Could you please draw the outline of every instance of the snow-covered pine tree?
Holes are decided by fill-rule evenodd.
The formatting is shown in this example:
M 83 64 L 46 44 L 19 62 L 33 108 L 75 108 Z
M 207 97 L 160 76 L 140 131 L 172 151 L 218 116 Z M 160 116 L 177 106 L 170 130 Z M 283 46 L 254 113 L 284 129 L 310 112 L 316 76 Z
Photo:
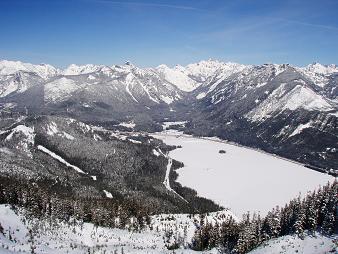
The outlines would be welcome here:
M 325 205 L 322 210 L 323 214 L 323 219 L 322 228 L 323 232 L 330 235 L 331 234 L 336 230 L 337 224 L 336 226 L 336 222 L 337 200 L 338 202 L 337 193 L 337 186 L 335 182 L 331 185 L 328 183 L 325 194 L 324 198 L 325 202 L 324 200 Z
M 257 239 L 257 244 L 259 244 L 263 241 L 262 230 L 262 222 L 260 214 L 258 212 L 257 217 L 257 219 L 255 225 L 255 231 Z
M 199 251 L 203 250 L 202 237 L 202 230 L 200 227 L 196 229 L 194 236 L 192 239 L 192 242 L 191 249 L 198 251 Z
M 238 240 L 239 228 L 238 229 L 239 226 L 238 225 L 232 217 L 229 217 L 231 218 L 224 222 L 223 222 L 220 229 L 220 241 L 219 239 L 220 244 L 219 245 L 223 246 L 223 252 L 226 253 L 230 253 L 235 246 Z
M 294 213 L 293 215 L 295 219 L 293 227 L 294 228 L 294 232 L 300 237 L 303 238 L 304 231 L 305 227 L 305 221 L 306 215 L 305 217 L 305 212 L 304 205 L 305 207 L 304 201 L 301 200 L 300 195 L 296 200 L 294 208 Z
M 213 226 L 211 225 L 210 224 L 209 237 L 208 249 L 211 249 L 217 246 L 218 241 L 219 243 L 220 233 L 219 235 L 220 228 L 218 223 L 216 222 Z
M 258 245 L 258 238 L 256 230 L 257 227 L 256 222 L 257 224 L 257 216 L 258 215 L 254 214 L 252 220 L 250 220 L 250 214 L 248 213 L 243 216 L 243 221 L 240 226 L 240 231 L 238 240 L 235 249 L 235 253 L 245 253 L 251 250 Z
M 306 214 L 305 223 L 305 228 L 310 232 L 308 233 L 314 234 L 317 229 L 318 224 L 318 204 L 319 202 L 316 195 L 315 191 L 311 193 L 308 193 L 305 199 L 305 216 Z

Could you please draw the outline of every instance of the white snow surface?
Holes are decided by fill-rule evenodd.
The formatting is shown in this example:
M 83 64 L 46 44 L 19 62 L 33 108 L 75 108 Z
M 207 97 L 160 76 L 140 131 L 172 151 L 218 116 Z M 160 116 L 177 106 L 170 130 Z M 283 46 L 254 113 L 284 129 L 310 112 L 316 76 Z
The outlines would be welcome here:
M 162 95 L 161 98 L 161 100 L 167 104 L 170 104 L 175 100 L 171 97 Z
M 55 122 L 52 122 L 48 124 L 46 128 L 46 133 L 51 136 L 53 136 L 58 133 L 58 131 L 57 126 Z
M 22 135 L 21 137 L 23 136 L 23 138 L 21 138 L 16 147 L 16 148 L 25 152 L 28 156 L 32 157 L 29 147 L 30 146 L 34 145 L 34 141 L 35 135 L 34 128 L 29 127 L 24 125 L 19 125 L 12 129 L 11 131 L 5 140 L 8 141 L 12 140 L 16 135 Z
M 24 63 L 19 61 L 15 61 L 1 60 L 0 63 L 0 75 L 6 75 L 13 74 L 19 71 L 30 72 L 36 73 L 36 74 L 45 79 L 58 75 L 61 71 L 58 69 L 50 65 L 46 64 L 42 64 L 36 65 L 29 63 Z
M 90 223 L 86 223 L 80 224 L 75 221 L 69 224 L 59 221 L 52 223 L 48 220 L 26 220 L 21 211 L 17 214 L 11 209 L 9 205 L 2 204 L 0 207 L 0 223 L 4 229 L 4 234 L 0 234 L 0 254 L 15 253 L 31 253 L 31 244 L 29 240 L 29 230 L 35 228 L 36 232 L 34 237 L 35 253 L 47 253 L 56 254 L 71 253 L 75 254 L 94 253 L 122 253 L 122 248 L 124 253 L 141 254 L 149 253 L 156 254 L 168 254 L 174 252 L 166 249 L 164 242 L 164 236 L 166 231 L 173 230 L 178 231 L 177 235 L 183 238 L 185 247 L 191 241 L 196 227 L 195 220 L 200 221 L 199 215 L 195 215 L 190 218 L 187 214 L 163 214 L 152 216 L 151 220 L 153 231 L 148 228 L 140 232 L 130 231 L 126 229 L 115 229 L 95 226 Z M 250 254 L 289 254 L 293 253 L 306 254 L 315 254 L 334 253 L 335 249 L 334 239 L 317 234 L 316 236 L 305 236 L 304 241 L 295 236 L 284 236 L 268 241 L 261 246 L 250 252 Z M 226 220 L 232 214 L 227 211 L 215 212 L 205 216 L 205 220 L 213 224 L 217 221 L 219 223 Z M 215 249 L 209 251 L 197 252 L 182 248 L 174 251 L 183 254 L 194 253 L 220 253 Z M 12 240 L 8 239 L 10 234 Z
M 329 104 L 326 99 L 321 96 L 317 94 L 309 88 L 299 85 L 295 86 L 291 91 L 287 92 L 286 93 L 285 88 L 286 84 L 282 83 L 279 87 L 272 92 L 265 100 L 247 114 L 246 117 L 247 117 L 254 121 L 260 121 L 265 118 L 269 117 L 276 112 L 280 112 L 286 110 L 286 109 L 293 110 L 300 108 L 310 111 L 318 110 L 319 111 L 329 111 L 334 110 L 334 107 Z
M 173 193 L 182 199 L 186 202 L 187 202 L 183 197 L 178 194 L 175 190 L 171 188 L 170 183 L 170 179 L 169 177 L 172 165 L 172 158 L 170 158 L 170 157 L 166 155 L 166 156 L 168 160 L 166 172 L 164 181 L 163 182 L 163 183 L 167 190 Z
M 73 165 L 64 160 L 63 158 L 46 148 L 40 145 L 39 144 L 37 148 L 41 151 L 49 155 L 60 162 L 68 167 L 72 168 L 78 172 L 83 174 L 87 174 L 86 173 L 76 166 Z
M 220 72 L 221 73 L 223 77 L 229 76 L 234 73 L 244 69 L 246 66 L 241 64 L 229 62 L 223 62 L 211 59 L 207 60 L 204 60 L 197 63 L 190 64 L 185 67 L 185 72 L 191 76 L 192 76 L 199 79 L 203 82 L 205 81 L 212 76 L 214 76 L 216 72 Z
M 183 126 L 188 122 L 186 121 L 166 121 L 168 122 L 163 122 L 162 125 L 163 129 L 165 130 L 170 128 L 170 126 L 177 125 Z
M 314 63 L 305 67 L 297 68 L 300 72 L 301 72 L 318 86 L 320 87 L 324 87 L 328 82 L 328 76 L 331 74 L 338 73 L 338 68 L 337 66 L 333 64 L 329 65 L 323 65 L 318 63 Z
M 135 102 L 138 102 L 136 98 L 133 95 L 130 90 L 130 85 L 132 85 L 135 81 L 134 82 L 134 77 L 131 73 L 127 75 L 126 80 L 126 90 L 127 92 Z
M 88 78 L 89 80 L 93 80 L 97 78 L 96 77 L 92 75 L 89 75 Z
M 310 122 L 309 122 L 305 124 L 301 124 L 298 126 L 297 127 L 289 136 L 289 137 L 297 135 L 301 133 L 302 131 L 303 130 L 307 128 L 310 128 L 312 124 L 311 120 Z
M 121 126 L 129 128 L 133 128 L 137 125 L 133 122 L 135 121 L 132 121 L 128 122 L 123 122 L 118 125 Z
M 160 153 L 155 149 L 152 150 L 152 151 L 155 156 L 160 156 Z
M 6 140 L 11 140 L 15 134 L 23 134 L 26 138 L 26 139 L 30 144 L 34 144 L 34 129 L 30 127 L 28 127 L 24 125 L 19 125 L 17 126 L 16 126 L 6 138 Z
M 183 185 L 196 190 L 198 195 L 211 199 L 223 206 L 230 209 L 239 217 L 247 211 L 254 212 L 260 211 L 261 215 L 265 215 L 266 213 L 277 205 L 282 206 L 292 199 L 297 197 L 300 193 L 305 194 L 334 179 L 332 176 L 308 169 L 301 165 L 261 152 L 243 147 L 237 146 L 215 138 L 197 138 L 190 136 L 172 130 L 152 135 L 156 138 L 162 139 L 166 144 L 173 145 L 179 145 L 183 146 L 168 153 L 170 157 L 184 163 L 184 167 L 177 170 L 178 176 L 177 181 Z M 225 154 L 219 154 L 220 149 L 227 151 Z
M 71 94 L 80 88 L 72 79 L 69 79 L 65 77 L 60 78 L 46 84 L 44 87 L 45 98 L 44 96 L 45 101 L 57 102 L 67 98 L 71 96 Z
M 86 223 L 80 224 L 75 221 L 69 224 L 59 221 L 52 223 L 48 220 L 30 220 L 24 219 L 22 213 L 17 214 L 7 205 L 0 205 L 0 223 L 4 229 L 4 235 L 0 233 L 0 253 L 31 253 L 31 244 L 29 241 L 29 229 L 33 228 L 38 229 L 34 239 L 35 253 L 48 253 L 55 254 L 68 253 L 81 254 L 90 252 L 91 253 L 118 253 L 125 253 L 140 254 L 153 253 L 151 254 L 174 253 L 166 249 L 164 239 L 165 232 L 171 230 L 177 230 L 177 236 L 182 237 L 186 245 L 190 242 L 196 228 L 195 220 L 200 222 L 200 216 L 196 215 L 190 218 L 188 214 L 164 214 L 152 216 L 151 221 L 153 231 L 148 228 L 140 232 L 131 231 L 127 229 L 115 229 L 95 226 L 90 223 Z M 217 222 L 221 223 L 232 215 L 229 211 L 219 211 L 221 212 L 211 213 L 205 216 L 205 221 L 213 223 Z M 176 253 L 218 253 L 215 249 L 210 251 L 200 252 L 195 252 L 191 250 L 182 248 L 176 251 Z M 12 241 L 9 240 L 9 234 L 11 234 Z
M 204 92 L 201 93 L 196 96 L 196 99 L 203 99 L 206 95 L 206 93 Z
M 75 138 L 71 135 L 66 132 L 61 132 L 59 135 L 69 140 L 74 140 Z
M 220 82 L 224 79 L 232 74 L 242 70 L 247 66 L 239 64 L 228 62 L 226 63 L 215 60 L 209 59 L 210 60 L 201 61 L 197 63 L 190 64 L 186 66 L 176 65 L 173 69 L 165 65 L 159 65 L 156 69 L 164 78 L 177 87 L 182 91 L 189 92 L 194 90 L 215 75 L 219 76 Z
M 55 122 L 51 122 L 49 123 L 48 123 L 45 129 L 46 129 L 46 133 L 51 136 L 57 135 L 67 139 L 70 140 L 74 140 L 75 138 L 71 135 L 63 131 L 59 131 Z
M 165 79 L 183 91 L 189 92 L 193 90 L 200 85 L 199 84 L 199 83 L 194 80 L 187 75 L 182 69 L 177 67 L 173 68 L 169 68 L 169 67 L 163 64 L 158 66 L 156 69 L 160 74 L 162 74 Z
M 307 66 L 302 68 L 302 69 L 307 71 L 310 72 L 317 74 L 322 74 L 326 75 L 328 74 L 337 73 L 338 72 L 338 68 L 337 66 L 333 64 L 329 65 L 323 65 L 319 63 L 314 63 Z
M 7 75 L 3 76 L 0 75 L 0 97 L 4 97 L 14 92 L 18 93 L 22 93 L 32 86 L 32 85 L 29 79 L 29 74 L 20 72 L 12 75 L 6 76 Z
M 104 193 L 107 198 L 113 198 L 113 195 L 109 192 L 105 190 L 103 190 Z
M 303 240 L 296 236 L 292 235 L 285 236 L 274 239 L 269 241 L 265 243 L 261 246 L 248 253 L 250 254 L 292 254 L 296 253 L 301 254 L 318 254 L 337 253 L 338 249 L 336 247 L 334 243 L 334 239 L 330 238 L 317 234 L 314 236 L 306 235 Z
M 294 110 L 298 108 L 303 108 L 310 111 L 312 110 L 316 110 L 327 111 L 334 109 L 333 108 L 327 101 L 310 89 L 303 86 L 297 85 L 291 92 L 291 96 L 287 99 L 289 99 L 284 107 L 290 109 L 290 110 Z
M 92 64 L 82 65 L 71 64 L 64 70 L 63 71 L 63 75 L 77 75 L 91 73 L 99 71 L 103 66 L 101 65 L 96 65 Z

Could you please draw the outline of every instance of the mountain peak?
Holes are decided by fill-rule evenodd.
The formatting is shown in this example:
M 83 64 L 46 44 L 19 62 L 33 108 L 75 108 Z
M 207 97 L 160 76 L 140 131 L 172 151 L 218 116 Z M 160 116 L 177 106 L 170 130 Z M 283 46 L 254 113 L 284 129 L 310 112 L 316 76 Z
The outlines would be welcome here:
M 336 65 L 334 64 L 327 65 L 323 65 L 317 62 L 315 62 L 309 65 L 304 68 L 306 71 L 315 73 L 316 74 L 321 74 L 325 75 L 333 73 L 338 72 L 338 69 Z
M 91 64 L 82 65 L 70 64 L 64 71 L 63 69 L 63 74 L 66 75 L 77 75 L 90 73 L 95 72 L 101 69 L 104 66 Z
M 20 71 L 27 72 L 31 72 L 35 73 L 44 79 L 46 79 L 56 75 L 60 73 L 60 70 L 48 64 L 39 64 L 35 65 L 30 63 L 26 63 L 19 61 L 1 60 L 0 63 L 0 75 L 8 75 L 13 74 Z

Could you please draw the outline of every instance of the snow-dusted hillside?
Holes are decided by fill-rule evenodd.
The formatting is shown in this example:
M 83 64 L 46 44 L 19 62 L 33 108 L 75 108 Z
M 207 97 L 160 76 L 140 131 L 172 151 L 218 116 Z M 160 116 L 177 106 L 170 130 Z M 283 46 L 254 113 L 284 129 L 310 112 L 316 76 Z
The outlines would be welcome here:
M 264 245 L 248 253 L 253 254 L 292 254 L 296 253 L 303 254 L 318 254 L 337 253 L 338 250 L 335 241 L 334 237 L 330 238 L 318 234 L 314 236 L 307 235 L 303 240 L 298 237 L 293 235 L 291 236 L 286 236 L 280 237 L 276 239 L 271 240 L 263 244 Z
M 33 74 L 25 72 L 19 72 L 21 71 L 10 74 L 1 76 L 0 77 L 0 98 L 15 94 L 20 94 L 37 85 L 42 84 L 46 81 L 43 78 L 36 74 Z
M 156 68 L 156 69 L 164 78 L 173 84 L 180 89 L 184 91 L 189 92 L 193 90 L 200 85 L 199 84 L 196 80 L 195 80 L 191 78 L 185 73 L 184 72 L 184 68 L 180 66 L 176 66 L 176 67 L 172 69 L 165 65 L 161 65 Z
M 187 215 L 158 215 L 152 217 L 152 223 L 150 227 L 138 232 L 129 229 L 115 229 L 96 226 L 90 223 L 84 223 L 76 220 L 72 220 L 68 223 L 57 220 L 53 222 L 47 219 L 38 220 L 36 219 L 27 219 L 22 210 L 15 212 L 7 205 L 0 205 L 0 224 L 2 228 L 0 232 L 0 254 L 15 253 L 50 253 L 56 254 L 67 253 L 149 253 L 157 254 L 158 253 L 174 253 L 166 248 L 178 242 L 182 247 L 173 251 L 179 253 L 185 254 L 192 253 L 199 253 L 210 254 L 223 253 L 221 249 L 214 248 L 214 249 L 196 252 L 188 248 L 200 219 L 198 215 L 191 217 Z M 320 254 L 333 253 L 337 251 L 335 241 L 335 237 L 326 237 L 317 233 L 315 236 L 307 235 L 302 239 L 294 235 L 283 236 L 266 242 L 259 247 L 248 253 L 253 254 L 289 254 L 293 253 L 306 254 Z M 210 214 L 204 219 L 204 223 L 208 221 L 213 223 L 222 221 L 221 213 L 217 214 Z
M 299 108 L 304 109 L 308 111 L 315 111 L 315 110 L 323 112 L 334 111 L 334 106 L 329 103 L 326 99 L 319 95 L 309 88 L 302 86 L 302 82 L 299 82 L 291 91 L 287 91 L 285 84 L 281 84 L 278 88 L 271 92 L 267 98 L 261 102 L 258 98 L 257 101 L 258 106 L 256 107 L 247 114 L 247 117 L 255 121 L 261 121 L 262 119 L 270 117 L 279 112 L 287 110 L 295 110 Z
M 328 84 L 329 80 L 329 76 L 332 74 L 337 74 L 338 72 L 338 67 L 334 64 L 326 66 L 319 63 L 314 63 L 304 67 L 298 68 L 298 69 L 319 87 L 323 87 Z
M 27 219 L 22 210 L 16 213 L 7 205 L 0 205 L 0 224 L 4 231 L 0 233 L 0 253 L 31 253 L 32 249 L 37 253 L 99 253 L 151 253 L 155 254 L 160 253 L 173 253 L 166 248 L 178 241 L 182 245 L 178 253 L 217 253 L 217 250 L 198 252 L 193 251 L 188 248 L 188 244 L 190 243 L 197 225 L 199 225 L 200 218 L 198 214 L 193 218 L 185 214 L 178 215 L 172 214 L 165 214 L 153 216 L 151 226 L 141 231 L 137 232 L 130 227 L 125 229 L 115 229 L 96 226 L 90 223 L 85 223 L 74 220 L 67 223 L 57 220 L 53 222 L 47 219 L 40 220 L 34 219 Z M 212 213 L 203 220 L 223 222 L 227 217 L 228 212 Z

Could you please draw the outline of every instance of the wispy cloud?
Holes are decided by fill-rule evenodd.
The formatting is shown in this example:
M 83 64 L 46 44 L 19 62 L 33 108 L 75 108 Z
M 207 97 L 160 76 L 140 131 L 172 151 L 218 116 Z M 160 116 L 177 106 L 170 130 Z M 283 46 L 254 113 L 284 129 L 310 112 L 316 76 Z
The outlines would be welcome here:
M 321 30 L 330 31 L 334 33 L 338 32 L 338 27 L 330 25 L 326 25 L 297 20 L 291 18 L 273 17 L 269 16 L 265 17 L 259 17 L 253 16 L 245 19 L 234 22 L 230 22 L 223 28 L 205 33 L 195 35 L 200 41 L 221 40 L 229 39 L 238 37 L 239 38 L 245 38 L 253 33 L 265 31 L 267 33 L 269 33 L 269 38 L 274 35 L 281 36 L 286 33 L 279 30 L 286 26 L 301 26 L 313 28 L 317 30 Z
M 161 4 L 157 3 L 145 2 L 140 2 L 118 1 L 100 0 L 93 0 L 93 2 L 99 3 L 116 5 L 133 6 L 149 7 L 162 8 L 177 9 L 181 10 L 196 11 L 201 10 L 199 9 L 194 7 L 182 5 Z
M 276 18 L 279 20 L 287 22 L 294 24 L 296 24 L 310 27 L 322 29 L 334 30 L 338 32 L 338 27 L 329 25 L 325 25 L 312 23 L 306 22 L 295 20 L 290 19 Z

